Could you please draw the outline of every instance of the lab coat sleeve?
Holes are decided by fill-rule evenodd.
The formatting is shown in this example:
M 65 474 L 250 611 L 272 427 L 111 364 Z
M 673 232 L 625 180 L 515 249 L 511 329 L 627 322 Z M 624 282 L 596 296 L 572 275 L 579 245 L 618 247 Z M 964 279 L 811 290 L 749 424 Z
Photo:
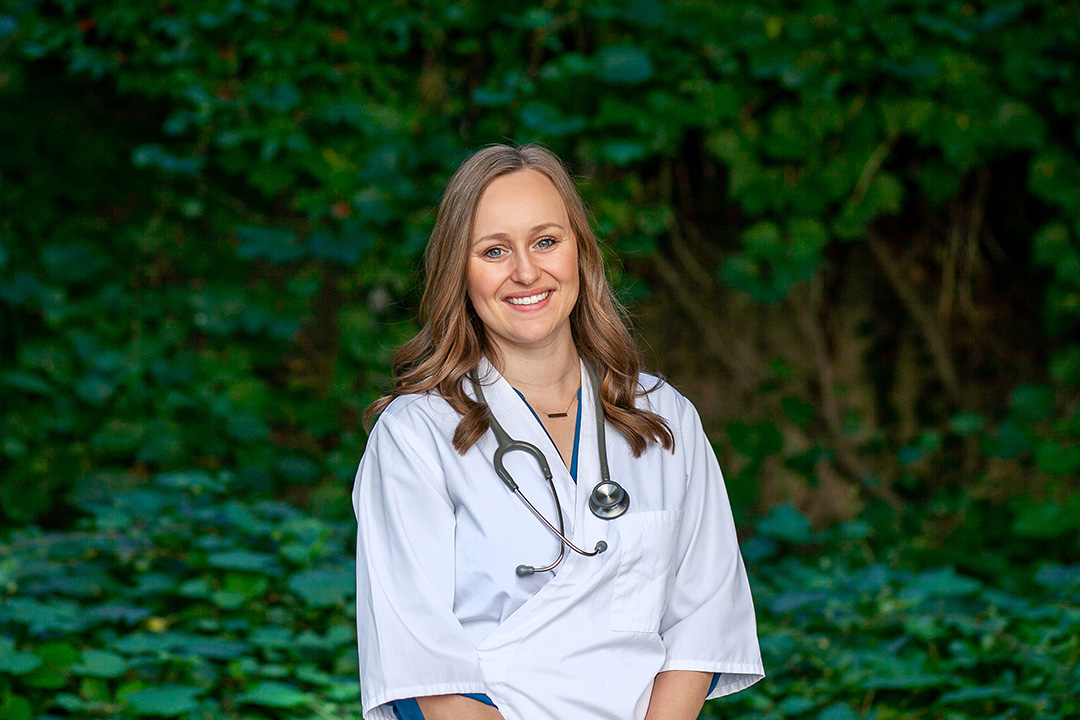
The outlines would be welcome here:
M 455 522 L 453 503 L 447 491 L 442 470 L 430 448 L 433 435 L 418 433 L 411 424 L 384 413 L 372 431 L 357 473 L 352 499 L 358 524 L 357 545 L 357 627 L 363 716 L 376 720 L 395 717 L 387 702 L 397 699 L 440 694 L 485 693 L 477 652 L 454 614 Z
M 719 673 L 719 677 L 708 697 L 713 698 L 736 692 L 758 681 L 764 674 L 757 637 L 755 615 L 747 576 L 738 545 L 731 509 L 722 475 L 714 452 L 703 430 L 696 410 L 684 399 L 676 452 L 687 452 L 687 483 L 679 541 L 678 566 L 671 595 L 659 629 L 668 655 L 662 670 L 689 670 Z

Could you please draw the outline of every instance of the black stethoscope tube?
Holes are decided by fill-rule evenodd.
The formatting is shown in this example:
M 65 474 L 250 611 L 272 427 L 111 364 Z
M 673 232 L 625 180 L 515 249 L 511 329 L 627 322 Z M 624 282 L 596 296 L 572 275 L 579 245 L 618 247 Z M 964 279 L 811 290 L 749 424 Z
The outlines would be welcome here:
M 554 483 L 550 466 L 543 453 L 533 444 L 511 438 L 495 417 L 484 395 L 476 370 L 469 373 L 478 401 L 486 406 L 490 426 L 498 444 L 493 460 L 496 472 L 503 482 L 560 541 L 559 555 L 552 563 L 544 567 L 520 565 L 515 569 L 519 576 L 527 576 L 535 573 L 552 571 L 563 561 L 566 547 L 582 555 L 591 557 L 604 552 L 608 546 L 604 540 L 598 541 L 592 551 L 583 550 L 570 541 L 565 535 L 562 509 Z M 591 384 L 596 417 L 598 450 L 602 480 L 593 488 L 589 502 L 590 508 L 596 516 L 606 520 L 614 519 L 622 515 L 629 506 L 629 496 L 621 485 L 610 480 L 606 450 L 605 421 L 597 376 L 590 363 L 586 360 L 584 364 Z M 558 519 L 557 528 L 529 501 L 504 465 L 505 454 L 519 450 L 530 455 L 537 461 L 554 498 Z

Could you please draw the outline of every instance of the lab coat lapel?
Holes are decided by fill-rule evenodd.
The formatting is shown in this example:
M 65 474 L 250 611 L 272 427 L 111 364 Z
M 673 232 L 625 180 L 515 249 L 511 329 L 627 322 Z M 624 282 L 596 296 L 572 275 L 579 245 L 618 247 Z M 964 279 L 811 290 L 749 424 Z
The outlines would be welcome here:
M 486 358 L 482 358 L 478 372 L 489 407 L 511 438 L 530 443 L 538 448 L 546 457 L 561 504 L 567 537 L 572 539 L 574 530 L 578 525 L 578 509 L 581 499 L 578 489 L 556 448 L 542 425 L 526 403 Z M 525 453 L 514 452 L 506 454 L 504 462 L 527 498 L 557 526 L 555 504 L 538 463 Z M 581 437 L 578 450 L 579 478 L 584 449 L 584 436 Z M 584 429 L 586 419 L 583 405 L 582 424 Z M 583 404 L 585 398 L 583 385 Z

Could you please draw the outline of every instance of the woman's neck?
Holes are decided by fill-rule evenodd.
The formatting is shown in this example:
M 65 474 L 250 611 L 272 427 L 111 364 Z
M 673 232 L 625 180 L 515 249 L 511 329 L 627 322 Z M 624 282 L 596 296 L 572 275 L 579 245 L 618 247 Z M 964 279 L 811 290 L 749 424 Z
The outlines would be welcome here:
M 510 385 L 529 397 L 562 397 L 576 391 L 581 382 L 578 352 L 571 338 L 563 342 L 541 348 L 499 348 L 500 362 L 497 368 Z

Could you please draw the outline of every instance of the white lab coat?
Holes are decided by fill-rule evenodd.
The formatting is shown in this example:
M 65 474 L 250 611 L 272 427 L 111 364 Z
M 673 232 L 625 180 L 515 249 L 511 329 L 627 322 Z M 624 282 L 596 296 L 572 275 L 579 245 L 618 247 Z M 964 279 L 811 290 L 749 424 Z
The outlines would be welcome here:
M 547 456 L 564 511 L 568 537 L 587 550 L 603 538 L 609 550 L 593 558 L 569 552 L 557 571 L 521 578 L 514 571 L 519 564 L 546 565 L 556 557 L 560 543 L 497 478 L 492 459 L 497 444 L 490 430 L 462 456 L 451 446 L 459 417 L 437 394 L 395 398 L 373 428 L 356 477 L 352 498 L 358 522 L 357 565 L 357 622 L 363 711 L 370 720 L 393 719 L 388 701 L 435 694 L 486 693 L 508 720 L 641 720 L 645 716 L 655 675 L 668 669 L 722 673 L 710 698 L 741 690 L 763 677 L 752 601 L 720 469 L 693 405 L 667 383 L 638 401 L 666 418 L 675 436 L 675 454 L 653 445 L 637 459 L 620 433 L 608 426 L 606 434 L 611 478 L 623 484 L 631 497 L 627 514 L 608 522 L 588 511 L 588 496 L 599 477 L 595 416 L 588 376 L 582 367 L 581 419 L 576 485 L 545 431 L 520 397 L 486 360 L 480 369 L 487 402 L 510 436 L 536 445 Z M 505 463 L 528 498 L 554 523 L 555 504 L 536 462 L 523 452 L 508 453 Z M 653 387 L 657 379 L 643 374 L 643 387 Z

